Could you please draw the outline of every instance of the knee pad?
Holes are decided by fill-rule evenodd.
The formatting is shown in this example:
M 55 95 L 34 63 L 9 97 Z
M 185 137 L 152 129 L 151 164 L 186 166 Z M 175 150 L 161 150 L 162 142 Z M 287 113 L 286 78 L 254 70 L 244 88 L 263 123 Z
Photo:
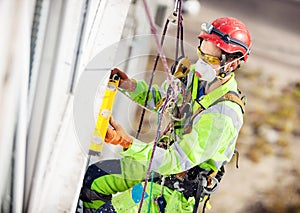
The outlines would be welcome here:
M 106 203 L 106 202 L 111 201 L 112 197 L 112 195 L 105 195 L 97 192 L 86 187 L 82 187 L 80 193 L 80 197 L 78 198 L 84 202 L 91 202 L 95 200 L 100 200 Z

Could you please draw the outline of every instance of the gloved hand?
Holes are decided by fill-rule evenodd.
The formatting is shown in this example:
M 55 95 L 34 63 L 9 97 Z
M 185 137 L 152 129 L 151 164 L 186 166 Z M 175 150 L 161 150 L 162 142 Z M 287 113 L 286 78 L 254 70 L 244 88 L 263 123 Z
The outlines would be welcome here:
M 111 116 L 110 121 L 110 125 L 115 129 L 108 128 L 105 139 L 105 142 L 108 143 L 116 145 L 120 145 L 124 148 L 128 148 L 131 144 L 133 140 L 132 138 L 121 125 L 114 121 Z
M 128 91 L 129 92 L 133 92 L 136 87 L 136 82 L 129 78 L 126 73 L 122 71 L 117 68 L 114 68 L 111 72 L 112 75 L 117 74 L 119 75 L 121 79 L 120 78 L 120 82 L 119 84 L 120 88 L 121 88 Z

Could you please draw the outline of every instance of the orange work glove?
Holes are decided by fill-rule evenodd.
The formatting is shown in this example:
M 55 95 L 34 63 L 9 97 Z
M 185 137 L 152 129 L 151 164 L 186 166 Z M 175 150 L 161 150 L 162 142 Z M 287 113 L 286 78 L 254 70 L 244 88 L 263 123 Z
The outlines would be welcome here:
M 121 125 L 117 123 L 111 118 L 110 119 L 110 125 L 115 129 L 108 128 L 105 139 L 105 142 L 108 143 L 116 145 L 120 145 L 124 148 L 128 148 L 131 144 L 133 139 L 132 138 Z
M 125 72 L 122 71 L 117 68 L 114 68 L 111 72 L 112 75 L 117 74 L 119 75 L 120 79 L 119 85 L 120 87 L 121 88 L 128 91 L 129 92 L 130 92 L 134 91 L 136 87 L 136 83 L 135 81 L 130 79 Z

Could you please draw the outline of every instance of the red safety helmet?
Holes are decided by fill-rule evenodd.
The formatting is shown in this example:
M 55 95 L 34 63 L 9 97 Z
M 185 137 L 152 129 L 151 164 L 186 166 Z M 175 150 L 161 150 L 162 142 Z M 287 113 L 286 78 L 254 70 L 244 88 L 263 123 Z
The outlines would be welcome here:
M 207 23 L 203 23 L 201 27 L 202 30 L 198 37 L 200 39 L 204 39 L 210 41 L 216 45 L 226 53 L 233 53 L 240 52 L 244 56 L 243 59 L 246 63 L 246 61 L 250 52 L 251 41 L 250 34 L 245 24 L 238 20 L 234 18 L 230 17 L 222 17 L 224 18 L 219 18 L 213 21 L 211 24 Z

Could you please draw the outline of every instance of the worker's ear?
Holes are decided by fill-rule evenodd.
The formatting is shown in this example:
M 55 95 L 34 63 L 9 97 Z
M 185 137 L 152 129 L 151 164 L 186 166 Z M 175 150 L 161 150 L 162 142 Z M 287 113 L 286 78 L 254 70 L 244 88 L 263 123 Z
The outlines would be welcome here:
M 228 60 L 226 67 L 226 72 L 229 72 L 237 69 L 240 63 L 240 60 L 238 59 L 234 59 L 229 61 Z

